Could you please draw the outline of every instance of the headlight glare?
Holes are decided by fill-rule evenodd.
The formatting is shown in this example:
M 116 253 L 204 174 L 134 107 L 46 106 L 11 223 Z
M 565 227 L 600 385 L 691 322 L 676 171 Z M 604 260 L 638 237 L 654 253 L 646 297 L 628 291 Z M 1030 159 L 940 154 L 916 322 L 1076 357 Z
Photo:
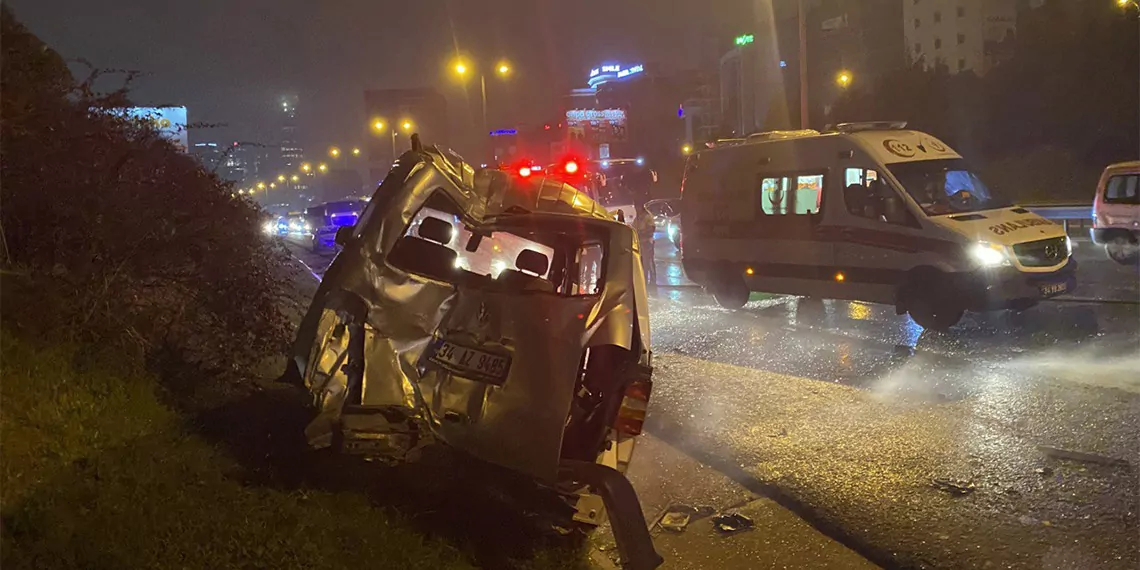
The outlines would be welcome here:
M 972 258 L 982 267 L 994 267 L 1010 265 L 1010 261 L 1003 246 L 986 242 L 978 242 L 970 247 L 969 251 Z

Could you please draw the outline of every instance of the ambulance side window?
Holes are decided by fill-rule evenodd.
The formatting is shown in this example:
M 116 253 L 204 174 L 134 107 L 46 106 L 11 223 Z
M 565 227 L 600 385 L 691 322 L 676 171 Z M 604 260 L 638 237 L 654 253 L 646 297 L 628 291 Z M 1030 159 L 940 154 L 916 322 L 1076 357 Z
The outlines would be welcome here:
M 773 176 L 760 176 L 759 192 L 760 212 L 764 215 L 810 215 L 820 213 L 824 186 L 824 175 L 820 173 L 808 173 Z
M 855 167 L 849 167 L 845 169 L 844 184 L 844 202 L 849 213 L 856 216 L 879 220 L 883 214 L 883 196 L 880 195 L 883 190 L 877 171 Z

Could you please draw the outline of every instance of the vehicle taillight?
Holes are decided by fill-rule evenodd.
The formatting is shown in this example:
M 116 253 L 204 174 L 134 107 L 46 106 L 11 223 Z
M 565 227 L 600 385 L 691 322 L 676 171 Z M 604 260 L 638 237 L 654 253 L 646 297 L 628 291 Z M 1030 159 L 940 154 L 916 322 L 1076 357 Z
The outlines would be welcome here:
M 652 388 L 651 373 L 652 368 L 638 365 L 639 371 L 636 378 L 627 386 L 613 427 L 620 433 L 632 436 L 641 434 L 645 420 Z
M 523 166 L 518 169 L 518 173 L 520 177 L 525 178 L 529 177 L 532 173 L 531 168 Z

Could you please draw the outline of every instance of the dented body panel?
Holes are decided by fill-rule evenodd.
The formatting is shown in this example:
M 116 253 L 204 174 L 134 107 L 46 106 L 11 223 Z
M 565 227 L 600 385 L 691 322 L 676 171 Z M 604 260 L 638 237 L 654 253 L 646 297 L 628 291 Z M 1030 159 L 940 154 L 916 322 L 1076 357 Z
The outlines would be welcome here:
M 585 195 L 557 181 L 541 179 L 519 181 L 500 171 L 473 171 L 452 153 L 431 148 L 407 152 L 384 180 L 330 268 L 300 326 L 292 352 L 294 371 L 312 395 L 317 414 L 305 432 L 310 444 L 393 461 L 413 460 L 420 447 L 441 442 L 482 460 L 532 477 L 580 503 L 597 504 L 586 481 L 567 480 L 567 464 L 580 464 L 585 456 L 600 469 L 625 470 L 645 407 L 628 412 L 627 387 L 636 381 L 647 402 L 651 363 L 646 293 L 636 234 Z M 634 430 L 614 428 L 631 413 L 637 422 Z M 623 518 L 645 522 L 635 502 Z M 640 567 L 657 565 L 645 558 Z

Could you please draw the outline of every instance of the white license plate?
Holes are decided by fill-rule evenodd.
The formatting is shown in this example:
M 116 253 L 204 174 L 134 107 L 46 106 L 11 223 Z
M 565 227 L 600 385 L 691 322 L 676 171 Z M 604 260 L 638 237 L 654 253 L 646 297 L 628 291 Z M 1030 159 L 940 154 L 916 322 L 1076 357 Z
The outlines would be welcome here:
M 1039 288 L 1042 295 L 1047 296 L 1052 296 L 1061 294 L 1066 292 L 1068 288 L 1067 282 L 1060 282 L 1058 283 L 1051 283 L 1039 285 Z
M 447 341 L 439 341 L 429 360 L 455 374 L 500 385 L 505 381 L 510 367 L 510 358 L 463 346 Z

